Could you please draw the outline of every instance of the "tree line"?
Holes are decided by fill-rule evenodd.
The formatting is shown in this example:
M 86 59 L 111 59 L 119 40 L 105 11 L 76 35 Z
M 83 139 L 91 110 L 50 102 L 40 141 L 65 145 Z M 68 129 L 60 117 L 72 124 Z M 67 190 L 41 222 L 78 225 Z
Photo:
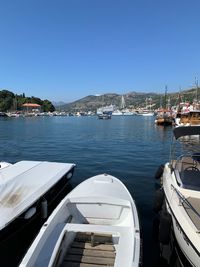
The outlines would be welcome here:
M 24 93 L 19 95 L 7 90 L 4 90 L 0 91 L 0 110 L 1 112 L 14 111 L 18 111 L 22 110 L 22 105 L 26 103 L 32 103 L 41 105 L 41 108 L 43 112 L 51 112 L 55 111 L 55 108 L 52 103 L 48 100 L 41 100 L 40 98 L 32 96 L 30 97 L 26 97 Z

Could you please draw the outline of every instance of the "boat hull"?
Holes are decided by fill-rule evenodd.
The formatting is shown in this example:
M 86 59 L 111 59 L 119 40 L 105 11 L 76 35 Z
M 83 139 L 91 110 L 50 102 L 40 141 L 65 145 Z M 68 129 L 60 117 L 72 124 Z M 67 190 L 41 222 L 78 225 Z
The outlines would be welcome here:
M 192 266 L 197 267 L 199 266 L 200 258 L 200 253 L 197 247 L 196 248 L 194 243 L 198 243 L 197 239 L 195 242 L 193 238 L 193 242 L 190 236 L 194 229 L 191 222 L 189 222 L 184 219 L 187 215 L 175 191 L 175 188 L 179 188 L 176 181 L 174 172 L 171 172 L 170 165 L 166 163 L 162 179 L 164 192 L 165 196 L 165 201 L 167 212 L 171 215 L 172 221 L 172 226 L 175 237 L 178 244 L 182 252 L 187 260 Z M 198 238 L 200 242 L 200 239 L 199 235 Z
M 178 221 L 175 215 L 169 205 L 167 201 L 166 202 L 167 209 L 169 213 L 172 217 L 172 221 L 173 231 L 178 245 L 186 259 L 191 265 L 192 266 L 197 267 L 199 266 L 200 258 L 200 254 L 198 251 L 191 242 L 189 238 L 185 233 L 182 226 L 182 223 Z
M 123 266 L 130 267 L 138 267 L 140 262 L 140 232 L 139 223 L 136 206 L 130 194 L 126 188 L 119 180 L 112 176 L 104 174 L 88 179 L 79 185 L 67 195 L 55 210 L 41 229 L 38 235 L 22 261 L 20 266 L 26 267 L 41 266 L 54 266 L 55 261 L 62 263 L 63 259 L 69 258 L 68 252 L 71 251 L 71 245 L 74 241 L 77 234 L 91 234 L 91 244 L 86 244 L 94 248 L 92 235 L 110 236 L 112 240 L 116 255 L 113 267 L 119 267 Z M 74 258 L 70 256 L 70 263 L 73 259 L 73 263 L 79 261 L 78 256 Z M 99 261 L 105 260 L 103 255 Z
M 0 257 L 1 265 L 4 266 L 14 267 L 18 265 L 22 257 L 27 249 L 30 245 L 33 239 L 41 227 L 44 222 L 60 202 L 71 189 L 69 182 L 68 184 L 67 174 L 70 173 L 73 175 L 74 167 L 65 175 L 44 194 L 39 197 L 36 201 L 21 214 L 0 231 Z M 35 213 L 31 215 L 31 211 L 35 211 Z M 45 199 L 45 205 L 43 204 Z

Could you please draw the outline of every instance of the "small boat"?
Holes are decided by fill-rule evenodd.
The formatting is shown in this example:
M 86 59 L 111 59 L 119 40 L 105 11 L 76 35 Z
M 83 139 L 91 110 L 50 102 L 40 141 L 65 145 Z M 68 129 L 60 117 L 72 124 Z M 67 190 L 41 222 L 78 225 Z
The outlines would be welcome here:
M 149 116 L 147 117 L 151 116 L 154 116 L 154 112 L 144 109 L 142 110 L 140 110 L 137 114 L 137 115 L 142 116 Z
M 158 169 L 157 174 L 157 178 L 161 178 L 164 195 L 164 205 L 162 205 L 162 200 L 159 196 L 162 208 L 160 222 L 160 239 L 161 243 L 166 244 L 169 240 L 167 235 L 172 227 L 176 240 L 182 252 L 189 263 L 195 267 L 200 266 L 200 137 L 200 126 L 180 126 L 173 129 L 173 141 L 172 143 L 170 161 L 164 165 L 162 174 L 162 168 Z
M 33 267 L 46 266 L 50 267 L 67 266 L 91 266 L 138 267 L 140 262 L 140 230 L 137 210 L 135 203 L 127 189 L 120 180 L 110 175 L 105 174 L 101 174 L 88 179 L 81 183 L 64 198 L 46 222 L 42 227 L 38 235 L 27 252 L 22 261 L 19 267 Z
M 112 114 L 108 112 L 103 112 L 103 113 L 98 115 L 98 118 L 101 119 L 106 120 L 107 119 L 111 119 Z
M 39 222 L 41 226 L 55 207 L 56 207 L 61 200 L 60 196 L 64 190 L 73 174 L 75 164 L 66 163 L 35 161 L 20 161 L 14 164 L 10 164 L 6 162 L 1 162 L 0 175 L 0 256 L 1 266 L 12 266 L 17 264 L 13 264 L 14 260 L 19 261 L 19 256 L 16 251 L 16 240 L 23 237 L 24 235 L 28 235 L 28 229 L 30 229 L 34 222 Z M 4 250 L 9 247 L 9 249 Z
M 118 109 L 116 111 L 115 109 L 112 113 L 113 116 L 122 116 L 123 114 L 123 112 Z

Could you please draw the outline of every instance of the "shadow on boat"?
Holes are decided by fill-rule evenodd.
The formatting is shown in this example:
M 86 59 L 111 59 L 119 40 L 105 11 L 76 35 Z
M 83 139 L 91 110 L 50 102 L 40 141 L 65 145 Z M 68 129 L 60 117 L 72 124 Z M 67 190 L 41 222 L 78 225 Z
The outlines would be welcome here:
M 8 238 L 5 239 L 0 241 L 0 256 L 1 266 L 5 266 L 14 267 L 18 266 L 24 255 L 27 250 L 38 233 L 41 227 L 47 219 L 43 219 L 37 213 L 29 219 L 28 223 L 24 224 L 24 226 L 22 229 L 21 225 L 23 222 L 23 220 L 19 218 L 17 224 L 18 222 L 20 231 L 12 231 L 12 229 L 10 229 L 9 233 Z M 59 195 L 56 196 L 54 200 L 48 208 L 48 217 L 49 217 L 58 204 L 73 188 L 70 182 L 65 186 L 64 186 L 62 191 L 59 192 Z

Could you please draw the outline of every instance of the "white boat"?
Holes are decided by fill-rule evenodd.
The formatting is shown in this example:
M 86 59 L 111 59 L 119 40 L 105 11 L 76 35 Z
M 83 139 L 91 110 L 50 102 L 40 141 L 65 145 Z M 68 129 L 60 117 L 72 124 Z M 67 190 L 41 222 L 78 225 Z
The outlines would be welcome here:
M 14 260 L 16 248 L 14 245 L 17 239 L 24 235 L 28 234 L 28 230 L 32 223 L 37 221 L 43 223 L 52 211 L 58 204 L 61 200 L 60 196 L 73 174 L 75 164 L 53 162 L 31 161 L 20 161 L 14 164 L 1 163 L 2 168 L 0 168 L 0 249 L 0 258 L 2 266 L 13 266 L 9 260 Z M 5 251 L 6 247 L 10 249 Z M 20 257 L 16 254 L 16 258 Z M 9 256 L 11 253 L 12 257 Z
M 115 109 L 112 113 L 113 116 L 122 116 L 123 114 L 123 112 L 117 109 L 116 111 Z
M 144 110 L 140 110 L 137 114 L 137 115 L 144 116 L 149 116 L 147 117 L 151 116 L 154 116 L 154 112 L 148 110 L 142 109 Z
M 169 162 L 165 164 L 163 173 L 161 178 L 164 192 L 165 204 L 161 214 L 161 225 L 165 225 L 164 228 L 159 230 L 165 232 L 161 233 L 162 238 L 172 225 L 176 240 L 181 250 L 191 265 L 196 267 L 200 265 L 200 139 L 196 137 L 200 135 L 200 126 L 181 126 L 173 129 L 174 139 L 172 144 L 170 160 Z M 177 151 L 179 151 L 179 157 L 177 157 Z M 163 243 L 165 243 L 164 239 Z
M 150 98 L 146 98 L 146 107 L 138 110 L 137 116 L 138 115 L 142 116 L 146 116 L 150 117 L 148 116 L 153 116 L 155 115 L 153 110 L 152 112 L 152 99 Z M 148 102 L 149 100 L 149 104 L 148 106 Z
M 114 105 L 109 105 L 111 106 L 107 106 L 98 108 L 96 114 L 98 115 L 102 115 L 104 113 L 112 113 L 114 110 Z
M 20 267 L 63 266 L 91 266 L 138 267 L 140 260 L 140 229 L 136 205 L 126 187 L 115 177 L 105 174 L 101 174 L 88 179 L 80 184 L 65 197 L 54 211 L 42 228 L 21 262 Z
M 11 166 L 13 164 L 6 162 L 0 162 L 0 170 L 7 167 Z

